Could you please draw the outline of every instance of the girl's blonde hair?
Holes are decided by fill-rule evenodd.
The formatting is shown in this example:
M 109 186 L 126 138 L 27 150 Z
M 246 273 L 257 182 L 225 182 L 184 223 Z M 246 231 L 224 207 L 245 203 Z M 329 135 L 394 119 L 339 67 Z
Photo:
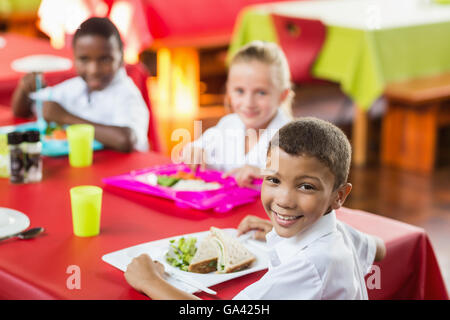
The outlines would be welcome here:
M 279 85 L 282 90 L 288 89 L 289 93 L 287 97 L 284 101 L 281 107 L 286 111 L 288 115 L 292 117 L 292 102 L 294 97 L 294 93 L 292 87 L 289 65 L 286 57 L 281 48 L 275 43 L 255 40 L 240 48 L 230 60 L 229 69 L 233 65 L 239 63 L 247 63 L 253 61 L 257 61 L 274 67 L 275 73 L 274 83 Z

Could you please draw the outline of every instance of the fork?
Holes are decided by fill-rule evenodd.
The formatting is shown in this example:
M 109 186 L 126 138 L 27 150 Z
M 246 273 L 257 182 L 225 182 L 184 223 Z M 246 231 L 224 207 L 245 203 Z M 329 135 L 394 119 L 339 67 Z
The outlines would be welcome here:
M 183 282 L 195 288 L 210 294 L 212 295 L 216 295 L 218 293 L 217 292 L 208 288 L 200 282 L 187 276 L 182 275 L 175 273 L 172 271 L 165 268 L 165 273 L 171 277 L 178 280 Z

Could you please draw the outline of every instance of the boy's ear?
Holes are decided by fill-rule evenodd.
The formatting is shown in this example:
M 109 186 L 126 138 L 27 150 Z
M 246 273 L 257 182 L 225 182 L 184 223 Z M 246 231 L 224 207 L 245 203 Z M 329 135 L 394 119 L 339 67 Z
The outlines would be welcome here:
M 331 206 L 335 210 L 339 209 L 344 203 L 347 197 L 351 191 L 352 187 L 353 186 L 349 183 L 346 183 L 340 187 L 335 191 L 336 193 L 336 195 Z

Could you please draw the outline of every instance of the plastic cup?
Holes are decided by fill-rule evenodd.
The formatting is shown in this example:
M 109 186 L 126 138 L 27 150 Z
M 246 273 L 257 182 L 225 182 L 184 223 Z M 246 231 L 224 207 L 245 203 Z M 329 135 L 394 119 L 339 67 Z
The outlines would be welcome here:
M 93 153 L 94 126 L 87 124 L 76 124 L 68 126 L 66 130 L 69 147 L 69 162 L 71 166 L 76 167 L 86 167 L 92 165 Z
M 101 205 L 102 201 L 102 188 L 95 186 L 78 186 L 70 189 L 71 207 L 72 211 L 73 231 L 76 236 L 85 237 L 95 236 L 99 234 L 100 230 Z

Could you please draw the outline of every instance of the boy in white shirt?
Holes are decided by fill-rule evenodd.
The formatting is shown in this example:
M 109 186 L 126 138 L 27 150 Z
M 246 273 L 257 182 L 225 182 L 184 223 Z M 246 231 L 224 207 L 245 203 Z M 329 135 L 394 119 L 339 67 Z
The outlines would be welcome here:
M 333 125 L 325 121 L 313 118 L 306 118 L 290 123 L 281 128 L 270 142 L 261 194 L 261 200 L 270 221 L 252 216 L 245 217 L 238 228 L 240 234 L 253 229 L 259 230 L 256 234 L 259 238 L 267 238 L 267 244 L 270 250 L 270 262 L 268 271 L 262 278 L 239 293 L 234 299 L 368 299 L 364 278 L 373 262 L 383 259 L 385 254 L 385 246 L 381 239 L 360 232 L 341 222 L 336 220 L 335 210 L 341 207 L 351 190 L 351 185 L 347 181 L 351 159 L 351 146 L 344 133 Z M 197 297 L 172 287 L 162 276 L 163 266 L 145 254 L 133 259 L 124 276 L 130 285 L 154 299 L 196 299 Z
M 149 112 L 145 102 L 139 90 L 127 75 L 123 65 L 123 45 L 118 30 L 109 19 L 96 17 L 89 19 L 82 23 L 75 33 L 73 39 L 74 61 L 75 68 L 79 76 L 65 81 L 55 86 L 35 92 L 35 74 L 28 74 L 24 76 L 15 91 L 12 102 L 14 115 L 22 117 L 28 117 L 33 115 L 33 100 L 43 100 L 43 117 L 48 122 L 55 122 L 61 125 L 80 123 L 88 123 L 95 126 L 95 138 L 107 147 L 124 152 L 129 152 L 135 149 L 141 151 L 148 150 L 148 140 L 147 136 L 149 120 Z

